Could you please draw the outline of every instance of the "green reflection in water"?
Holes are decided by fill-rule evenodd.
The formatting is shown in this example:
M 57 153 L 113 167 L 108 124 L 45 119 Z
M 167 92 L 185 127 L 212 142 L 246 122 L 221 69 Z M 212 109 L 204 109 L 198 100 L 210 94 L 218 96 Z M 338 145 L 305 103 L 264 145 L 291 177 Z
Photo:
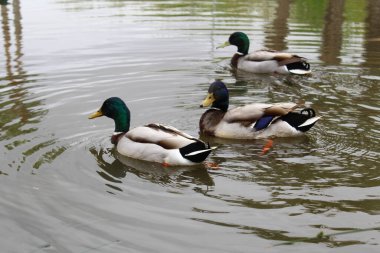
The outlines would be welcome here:
M 242 230 L 241 234 L 254 234 L 264 239 L 278 241 L 286 241 L 283 243 L 276 244 L 273 246 L 290 245 L 297 243 L 323 243 L 330 247 L 342 247 L 352 245 L 365 244 L 367 243 L 357 240 L 338 240 L 337 237 L 341 235 L 350 234 L 368 231 L 373 231 L 380 230 L 380 227 L 377 227 L 365 229 L 347 228 L 343 228 L 344 232 L 340 232 L 328 234 L 321 232 L 315 236 L 309 237 L 293 236 L 289 236 L 287 231 L 276 230 L 266 229 L 243 225 L 220 222 L 205 219 L 193 218 L 193 220 L 210 224 L 227 227 L 234 228 Z M 343 229 L 337 228 L 329 228 L 335 230 L 341 230 Z
M 62 146 L 60 147 L 52 148 L 51 150 L 46 152 L 39 158 L 37 162 L 34 163 L 33 168 L 38 169 L 44 164 L 47 163 L 51 163 L 66 150 L 66 147 Z
M 319 233 L 314 237 L 305 237 L 293 238 L 287 242 L 283 243 L 277 244 L 274 246 L 286 245 L 290 245 L 301 242 L 316 243 L 325 243 L 329 245 L 331 247 L 340 247 L 358 244 L 365 244 L 365 242 L 357 241 L 355 240 L 337 241 L 336 238 L 338 236 L 357 233 L 369 231 L 379 231 L 380 227 L 375 227 L 371 228 L 361 229 L 351 228 L 353 229 L 347 228 L 331 228 L 329 229 L 339 230 L 343 230 L 343 232 L 340 232 L 328 234 L 323 233 L 322 231 Z
M 9 16 L 9 6 L 1 6 L 2 23 L 3 37 L 4 37 L 5 69 L 6 70 L 5 77 L 0 78 L 0 85 L 1 89 L 0 96 L 1 101 L 0 104 L 1 109 L 0 120 L 0 125 L 1 133 L 0 140 L 6 140 L 11 139 L 17 136 L 33 132 L 37 130 L 35 127 L 31 127 L 24 129 L 31 124 L 38 123 L 46 111 L 32 109 L 41 105 L 41 101 L 36 101 L 28 102 L 30 94 L 26 85 L 35 81 L 30 79 L 36 77 L 29 75 L 24 71 L 21 59 L 22 55 L 22 30 L 20 9 L 19 1 L 13 1 L 14 17 L 14 37 L 16 49 L 13 56 L 12 51 L 13 36 L 11 33 L 11 23 L 12 17 Z M 14 147 L 25 142 L 19 140 L 12 146 Z
M 352 28 L 353 28 L 359 23 L 364 22 L 367 14 L 366 13 L 366 5 L 367 1 L 359 0 L 347 0 L 345 1 L 344 10 L 344 18 L 347 23 L 348 24 L 352 23 Z
M 9 167 L 20 169 L 22 164 L 26 162 L 27 158 L 32 156 L 39 151 L 44 153 L 39 157 L 37 153 L 34 157 L 37 161 L 32 164 L 33 168 L 38 169 L 42 164 L 51 162 L 66 149 L 62 147 L 51 148 L 56 141 L 52 140 L 44 141 L 31 147 L 29 146 L 34 143 L 39 139 L 36 135 L 39 129 L 38 125 L 48 112 L 43 106 L 43 100 L 39 99 L 35 99 L 35 95 L 29 91 L 35 86 L 40 75 L 28 73 L 24 68 L 23 57 L 23 31 L 21 9 L 21 5 L 19 0 L 14 0 L 11 5 L 1 5 L 2 28 L 4 44 L 5 73 L 1 73 L 0 82 L 0 141 L 4 142 L 6 157 Z
M 324 24 L 324 19 L 327 2 L 327 0 L 321 0 L 317 1 L 311 0 L 304 0 L 300 1 L 293 1 L 294 6 L 292 6 L 291 11 L 291 19 L 294 19 L 298 23 L 302 24 L 306 23 L 308 24 L 308 28 L 316 31 L 320 31 Z

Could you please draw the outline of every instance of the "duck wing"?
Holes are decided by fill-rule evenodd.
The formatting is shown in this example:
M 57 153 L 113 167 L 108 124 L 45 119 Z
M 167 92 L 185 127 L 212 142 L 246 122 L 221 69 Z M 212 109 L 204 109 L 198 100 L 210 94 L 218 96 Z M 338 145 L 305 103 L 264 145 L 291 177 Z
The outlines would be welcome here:
M 153 123 L 143 126 L 137 127 L 129 131 L 126 135 L 126 137 L 135 142 L 156 144 L 166 149 L 178 149 L 188 145 L 194 142 L 201 142 L 197 139 L 171 126 L 166 126 L 161 124 Z
M 272 120 L 277 116 L 281 116 L 285 115 L 290 112 L 299 107 L 299 105 L 295 103 L 279 103 L 271 104 L 259 103 L 251 104 L 231 109 L 225 115 L 223 120 L 229 123 L 241 122 L 242 124 L 249 123 L 251 124 L 266 116 L 272 116 Z
M 297 55 L 292 54 L 290 53 L 273 51 L 271 50 L 259 50 L 251 53 L 245 56 L 245 59 L 251 61 L 265 61 L 276 60 L 280 66 L 286 65 L 290 63 L 299 62 L 305 60 L 305 59 Z

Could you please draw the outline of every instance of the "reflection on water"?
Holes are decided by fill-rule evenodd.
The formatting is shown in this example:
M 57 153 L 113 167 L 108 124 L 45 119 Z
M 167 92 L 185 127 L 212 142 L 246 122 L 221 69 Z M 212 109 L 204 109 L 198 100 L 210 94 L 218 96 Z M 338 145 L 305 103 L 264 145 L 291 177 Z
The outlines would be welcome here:
M 320 57 L 322 61 L 328 64 L 340 64 L 340 60 L 339 58 L 342 45 L 342 31 L 344 7 L 345 0 L 329 0 L 326 9 L 325 23 L 324 26 L 322 40 L 321 56 Z
M 278 6 L 276 7 L 276 11 L 271 25 L 266 27 L 269 28 L 265 30 L 266 35 L 264 44 L 266 48 L 269 48 L 274 50 L 283 51 L 287 50 L 288 48 L 286 44 L 286 37 L 289 32 L 288 23 L 287 21 L 289 17 L 290 13 L 290 6 L 291 0 L 284 0 L 278 2 Z
M 194 220 L 214 225 L 229 227 L 235 228 L 241 231 L 242 234 L 254 234 L 264 239 L 278 241 L 284 241 L 288 243 L 279 243 L 275 246 L 284 245 L 290 245 L 297 242 L 308 243 L 325 243 L 329 247 L 342 247 L 351 245 L 364 244 L 366 243 L 360 241 L 354 240 L 339 240 L 333 236 L 322 236 L 316 235 L 312 237 L 308 237 L 288 236 L 288 231 L 274 230 L 264 229 L 256 227 L 244 226 L 237 224 L 233 224 L 220 222 L 216 222 L 209 220 L 194 219 Z M 344 228 L 343 230 L 355 231 L 355 228 Z M 338 231 L 342 228 L 329 228 Z M 337 232 L 336 235 L 340 235 Z
M 23 31 L 21 9 L 21 5 L 19 0 L 14 0 L 11 5 L 1 5 L 2 29 L 5 61 L 4 66 L 5 73 L 1 73 L 0 80 L 0 106 L 1 110 L 0 121 L 0 128 L 1 132 L 0 141 L 3 141 L 5 150 L 3 152 L 7 154 L 3 164 L 7 164 L 12 168 L 19 170 L 29 157 L 42 149 L 49 147 L 56 142 L 53 140 L 42 140 L 42 143 L 36 143 L 37 139 L 38 125 L 46 114 L 47 110 L 43 108 L 43 104 L 41 99 L 35 97 L 29 90 L 35 86 L 38 75 L 29 73 L 24 69 L 23 56 Z M 50 150 L 33 158 L 35 161 L 30 165 L 34 168 L 39 168 L 44 162 L 50 162 L 56 158 L 65 148 L 59 147 Z
M 17 84 L 17 81 L 22 82 L 26 82 L 23 78 L 26 74 L 23 69 L 23 64 L 20 58 L 23 56 L 22 49 L 22 29 L 21 20 L 22 20 L 19 0 L 15 0 L 17 1 L 13 1 L 13 17 L 10 17 L 9 8 L 11 8 L 6 5 L 2 5 L 1 7 L 2 27 L 5 62 L 5 66 L 6 74 L 5 79 L 9 81 L 13 85 Z M 14 52 L 12 52 L 12 43 L 16 44 Z M 11 27 L 14 28 L 14 34 L 11 34 Z M 11 23 L 13 19 L 13 27 Z M 11 37 L 14 36 L 14 39 Z
M 192 17 L 195 24 L 200 21 L 202 26 L 209 25 L 203 21 L 212 21 L 210 28 L 215 29 L 228 29 L 232 26 L 234 30 L 255 30 L 249 24 L 256 21 L 257 17 L 263 15 L 264 21 L 268 23 L 263 25 L 264 40 L 263 47 L 279 50 L 292 50 L 293 45 L 288 45 L 289 38 L 298 38 L 293 42 L 302 47 L 301 43 L 316 46 L 321 45 L 319 58 L 322 62 L 331 65 L 341 64 L 342 59 L 352 54 L 352 58 L 358 52 L 351 52 L 355 49 L 362 52 L 367 66 L 379 65 L 379 52 L 378 47 L 380 36 L 378 26 L 380 22 L 379 17 L 379 4 L 375 1 L 334 0 L 308 1 L 297 1 L 285 0 L 277 2 L 273 1 L 207 1 L 203 2 L 197 1 L 153 1 L 148 4 L 141 4 L 142 12 L 137 9 L 138 1 L 128 1 L 82 1 L 60 0 L 59 3 L 68 11 L 75 11 L 105 8 L 118 8 L 127 10 L 134 7 L 135 12 L 131 15 L 147 17 L 173 17 L 173 21 L 169 18 L 166 22 L 177 21 L 185 21 L 186 17 Z M 363 31 L 357 29 L 356 25 L 360 22 L 364 23 L 365 37 L 361 38 Z M 260 32 L 257 36 L 260 41 L 263 36 Z M 312 36 L 310 38 L 300 36 L 304 35 Z M 362 38 L 364 41 L 363 45 L 359 42 Z M 345 64 L 352 64 L 355 62 L 345 62 Z M 199 29 L 195 27 L 189 30 Z M 254 33 L 252 38 L 257 37 Z M 345 32 L 345 28 L 350 29 Z
M 364 66 L 373 67 L 374 71 L 375 69 L 374 75 L 379 75 L 379 70 L 380 48 L 380 31 L 379 27 L 380 21 L 380 6 L 377 1 L 368 1 L 366 10 L 368 14 L 366 18 L 366 27 L 364 47 L 365 47 L 364 60 L 365 58 Z
M 127 251 L 146 252 L 244 252 L 283 251 L 322 252 L 331 247 L 341 247 L 346 252 L 375 252 L 380 241 L 378 231 L 378 217 L 380 213 L 378 164 L 380 131 L 379 105 L 380 55 L 380 3 L 373 0 L 280 0 L 205 1 L 183 0 L 165 1 L 73 0 L 3 1 L 1 6 L 0 71 L 0 138 L 2 155 L 0 173 L 2 198 L 0 202 L 1 245 L 3 249 L 16 252 L 58 251 L 63 252 L 123 252 Z M 270 151 L 261 155 L 266 140 L 236 141 L 201 137 L 217 148 L 209 159 L 219 165 L 219 171 L 202 168 L 169 168 L 118 156 L 109 140 L 111 125 L 108 119 L 98 121 L 95 126 L 85 118 L 104 98 L 117 95 L 127 100 L 132 112 L 132 124 L 136 126 L 154 121 L 173 125 L 194 135 L 198 134 L 198 120 L 203 111 L 199 106 L 210 83 L 218 77 L 229 86 L 231 105 L 235 106 L 255 102 L 271 103 L 288 101 L 303 102 L 313 107 L 323 119 L 303 138 L 274 139 Z M 252 39 L 252 50 L 265 47 L 299 54 L 308 58 L 315 70 L 311 76 L 254 75 L 230 70 L 229 60 L 235 49 L 216 50 L 215 46 L 227 39 L 230 33 L 238 30 L 246 32 Z M 284 246 L 283 241 L 297 244 Z M 19 238 L 20 244 L 14 244 L 14 238 Z
M 182 188 L 183 187 L 188 187 L 193 185 L 202 186 L 202 185 L 209 186 L 213 186 L 214 184 L 209 174 L 204 166 L 190 167 L 165 167 L 160 164 L 152 163 L 124 157 L 118 154 L 112 154 L 112 150 L 104 150 L 102 149 L 98 151 L 94 148 L 90 148 L 90 152 L 94 155 L 101 170 L 96 172 L 103 178 L 108 181 L 107 185 L 112 188 L 121 191 L 123 190 L 119 188 L 116 185 L 122 183 L 121 179 L 127 176 L 127 173 L 132 173 L 138 177 L 148 181 L 154 183 Z M 105 157 L 115 160 L 111 162 L 106 161 Z M 116 155 L 117 159 L 114 159 Z

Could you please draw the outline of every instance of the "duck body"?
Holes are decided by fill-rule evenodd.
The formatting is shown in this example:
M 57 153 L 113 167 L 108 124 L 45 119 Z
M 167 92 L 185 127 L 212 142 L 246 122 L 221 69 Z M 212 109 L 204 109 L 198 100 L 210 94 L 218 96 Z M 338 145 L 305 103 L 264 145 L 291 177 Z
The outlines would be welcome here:
M 217 81 L 210 85 L 209 94 L 201 106 L 207 106 L 212 103 L 212 108 L 206 111 L 202 116 L 199 123 L 200 133 L 221 138 L 236 139 L 258 139 L 272 137 L 290 137 L 303 135 L 307 131 L 318 121 L 320 117 L 316 117 L 314 109 L 308 108 L 304 109 L 297 113 L 293 111 L 300 106 L 294 103 L 277 103 L 273 104 L 259 103 L 255 103 L 227 110 L 226 106 L 226 102 L 221 102 L 221 100 L 228 100 L 228 91 L 223 82 Z
M 90 116 L 90 118 L 96 118 L 104 115 L 115 120 L 115 132 L 110 141 L 116 145 L 116 149 L 119 154 L 123 156 L 141 160 L 160 163 L 164 165 L 178 166 L 181 165 L 196 165 L 204 161 L 210 153 L 212 149 L 202 141 L 191 136 L 173 127 L 154 123 L 134 128 L 129 131 L 129 110 L 120 98 L 113 97 L 106 100 L 98 111 Z
M 170 126 L 160 125 L 162 124 L 153 123 L 145 126 L 140 126 L 132 129 L 120 138 L 117 144 L 117 150 L 119 154 L 136 159 L 149 161 L 176 166 L 181 165 L 195 165 L 205 160 L 211 150 L 205 143 L 178 130 Z
M 260 50 L 248 53 L 249 47 L 249 40 L 247 34 L 240 32 L 236 32 L 231 34 L 228 41 L 218 47 L 219 49 L 227 46 L 234 45 L 238 47 L 238 52 L 234 54 L 231 60 L 231 66 L 239 70 L 248 72 L 261 74 L 266 73 L 271 73 L 288 74 L 290 73 L 303 75 L 311 73 L 310 66 L 306 59 L 297 55 L 289 53 L 270 50 Z
M 274 73 L 285 74 L 289 73 L 287 68 L 285 67 L 287 66 L 280 66 L 276 60 L 256 61 L 248 60 L 250 59 L 250 55 L 245 55 L 235 54 L 231 60 L 231 66 L 239 70 L 259 74 Z

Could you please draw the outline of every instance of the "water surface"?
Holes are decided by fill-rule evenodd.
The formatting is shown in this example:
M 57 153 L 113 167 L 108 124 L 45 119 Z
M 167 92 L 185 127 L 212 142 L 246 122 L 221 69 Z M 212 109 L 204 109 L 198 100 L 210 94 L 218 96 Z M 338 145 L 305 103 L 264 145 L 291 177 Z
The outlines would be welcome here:
M 380 3 L 372 0 L 272 1 L 141 1 L 13 0 L 1 6 L 0 69 L 0 150 L 2 154 L 0 162 L 1 197 L 0 204 L 1 243 L 3 252 L 323 252 L 377 252 L 379 248 L 380 180 L 379 172 L 380 108 L 379 84 L 380 76 Z M 272 149 L 266 155 L 260 155 L 266 140 L 246 142 L 206 139 L 218 147 L 207 160 L 219 164 L 220 170 L 208 170 L 202 166 L 194 168 L 164 168 L 159 165 L 117 157 L 109 138 L 113 130 L 113 122 L 105 118 L 90 121 L 86 118 L 109 96 L 119 96 L 126 101 L 132 113 L 132 126 L 155 122 L 170 124 L 198 137 L 198 121 L 204 110 L 198 107 L 213 79 L 223 79 L 230 89 L 231 104 L 238 105 L 254 102 L 304 101 L 323 117 L 305 137 L 275 139 Z M 269 48 L 297 53 L 309 59 L 314 71 L 311 76 L 248 75 L 231 71 L 228 61 L 236 48 L 214 49 L 234 31 L 244 31 L 251 37 L 251 49 Z M 333 236 L 316 238 L 320 232 Z

